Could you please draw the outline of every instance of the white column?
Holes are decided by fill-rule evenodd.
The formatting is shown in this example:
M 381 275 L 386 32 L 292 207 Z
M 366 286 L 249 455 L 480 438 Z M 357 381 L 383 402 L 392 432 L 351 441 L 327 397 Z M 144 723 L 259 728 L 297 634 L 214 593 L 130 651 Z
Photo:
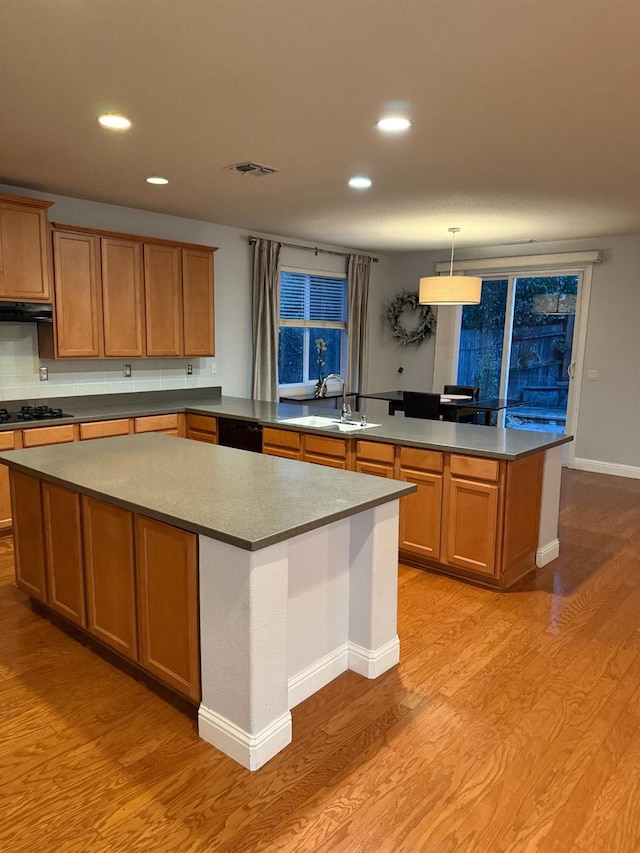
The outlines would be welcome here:
M 375 678 L 399 662 L 399 642 L 397 631 L 398 504 L 397 500 L 381 505 L 351 518 L 350 543 L 349 606 L 349 668 L 369 678 Z
M 562 446 L 547 449 L 544 458 L 540 518 L 539 526 L 538 545 L 536 553 L 536 567 L 543 567 L 559 556 L 558 522 L 562 465 Z
M 287 635 L 288 568 L 287 541 L 253 552 L 247 551 L 200 535 L 199 540 L 199 578 L 202 697 L 198 718 L 200 736 L 250 770 L 257 769 L 292 741 L 291 715 L 288 709 Z

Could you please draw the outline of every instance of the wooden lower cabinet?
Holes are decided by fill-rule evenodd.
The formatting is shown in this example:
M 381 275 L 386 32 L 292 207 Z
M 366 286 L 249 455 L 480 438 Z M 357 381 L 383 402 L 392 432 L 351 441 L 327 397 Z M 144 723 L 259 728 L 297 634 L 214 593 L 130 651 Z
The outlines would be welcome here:
M 359 473 L 363 473 L 386 478 L 394 478 L 395 474 L 394 466 L 395 448 L 392 444 L 360 440 L 356 442 L 354 470 Z
M 269 427 L 263 427 L 263 454 L 298 460 L 302 460 L 302 434 L 298 432 L 290 430 L 285 430 Z
M 398 479 L 416 485 L 418 491 L 400 500 L 400 516 L 399 545 L 401 553 L 413 558 L 421 558 L 427 560 L 440 560 L 441 548 L 442 508 L 443 492 L 443 453 L 408 447 L 400 447 L 398 457 Z
M 10 532 L 12 526 L 11 507 L 10 480 L 9 470 L 5 465 L 0 465 L 0 536 Z M 18 449 L 21 445 L 21 432 L 12 431 L 0 432 L 0 450 L 4 451 Z
M 140 417 L 134 418 L 134 433 L 155 432 L 172 435 L 184 435 L 184 416 L 177 413 L 160 415 Z
M 186 414 L 186 438 L 213 444 L 218 444 L 217 429 L 217 418 L 213 417 L 193 414 Z
M 41 480 L 11 469 L 10 478 L 12 505 L 14 515 L 13 534 L 14 540 L 16 585 L 30 596 L 44 603 L 47 601 L 43 519 L 41 493 Z
M 136 616 L 134 538 L 132 512 L 102 501 L 82 495 L 82 510 L 84 541 L 84 560 L 87 598 L 87 630 L 100 640 L 127 657 L 136 660 L 138 651 Z
M 80 440 L 85 440 L 117 436 L 129 434 L 132 430 L 132 422 L 128 419 L 114 419 L 114 420 L 90 422 L 79 424 L 79 434 Z
M 195 701 L 200 699 L 199 631 L 197 561 L 197 537 L 193 533 L 138 515 L 135 520 L 135 529 L 138 597 L 139 655 L 140 663 L 153 674 Z
M 498 515 L 498 503 L 499 493 L 497 485 L 460 479 L 451 476 L 447 483 L 447 501 L 446 524 L 444 532 L 444 561 L 449 565 L 477 573 L 495 576 L 497 565 L 497 549 L 500 530 Z
M 80 497 L 78 493 L 47 482 L 42 482 L 42 497 L 47 584 L 47 605 L 73 623 L 82 627 L 86 627 L 86 616 Z
M 72 442 L 76 439 L 76 426 L 72 424 L 65 425 L 25 429 L 22 436 L 23 444 L 25 448 Z
M 16 584 L 23 591 L 127 658 L 135 662 L 160 681 L 192 700 L 200 700 L 199 617 L 197 535 L 109 503 L 12 470 L 10 476 L 14 522 Z
M 304 437 L 303 452 L 303 461 L 346 470 L 350 468 L 349 443 L 344 439 L 335 439 L 322 436 L 318 436 L 307 433 Z

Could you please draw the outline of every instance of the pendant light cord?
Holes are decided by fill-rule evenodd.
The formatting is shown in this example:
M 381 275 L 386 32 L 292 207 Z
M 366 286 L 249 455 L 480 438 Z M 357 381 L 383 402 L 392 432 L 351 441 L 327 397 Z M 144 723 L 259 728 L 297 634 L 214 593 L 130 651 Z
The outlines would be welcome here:
M 451 249 L 450 272 L 450 276 L 454 275 L 453 274 L 454 249 L 456 233 L 461 229 L 457 227 L 452 227 L 448 229 L 451 234 L 452 232 L 452 245 Z

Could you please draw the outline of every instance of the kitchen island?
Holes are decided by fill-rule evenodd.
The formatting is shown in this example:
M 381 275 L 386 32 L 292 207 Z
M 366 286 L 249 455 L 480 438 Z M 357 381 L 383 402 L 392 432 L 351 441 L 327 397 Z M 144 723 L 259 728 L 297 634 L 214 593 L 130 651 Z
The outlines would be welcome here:
M 36 599 L 199 704 L 199 735 L 248 768 L 256 770 L 292 740 L 290 709 L 348 668 L 373 679 L 397 663 L 400 651 L 396 627 L 397 589 L 398 500 L 416 490 L 414 486 L 160 435 L 145 434 L 4 452 L 0 459 L 11 471 L 18 585 Z

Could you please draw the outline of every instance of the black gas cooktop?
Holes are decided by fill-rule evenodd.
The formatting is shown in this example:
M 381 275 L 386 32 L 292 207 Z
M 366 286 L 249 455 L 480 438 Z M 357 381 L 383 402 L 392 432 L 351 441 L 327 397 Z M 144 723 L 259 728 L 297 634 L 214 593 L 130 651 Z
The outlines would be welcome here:
M 14 412 L 10 411 L 5 408 L 0 408 L 0 423 L 8 423 L 30 421 L 42 421 L 62 418 L 73 417 L 65 413 L 59 408 L 54 408 L 47 406 L 22 406 L 20 411 Z

